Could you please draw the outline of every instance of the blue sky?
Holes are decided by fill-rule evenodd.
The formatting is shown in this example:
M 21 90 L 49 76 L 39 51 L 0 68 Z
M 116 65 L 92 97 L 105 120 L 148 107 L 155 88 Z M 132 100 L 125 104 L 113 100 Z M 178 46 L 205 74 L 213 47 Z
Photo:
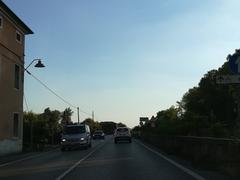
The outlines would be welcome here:
M 42 69 L 35 69 L 31 66 L 30 71 L 47 84 L 60 95 L 73 104 L 90 113 L 94 110 L 98 121 L 105 121 L 109 120 L 126 123 L 130 128 L 138 124 L 140 116 L 154 116 L 158 111 L 176 104 L 187 90 L 197 85 L 200 79 L 207 71 L 220 67 L 225 61 L 226 56 L 240 46 L 240 36 L 239 25 L 240 13 L 238 9 L 240 2 L 232 0 L 213 0 L 209 1 L 177 0 L 162 1 L 158 0 L 94 0 L 90 1 L 86 0 L 50 0 L 33 1 L 29 0 L 3 0 L 35 33 L 26 37 L 26 65 L 34 58 L 42 58 L 47 68 Z M 45 107 L 62 110 L 68 106 L 49 92 L 31 77 L 26 74 L 25 87 L 25 93 L 28 103 L 29 109 L 35 112 L 42 112 Z M 80 120 L 84 120 L 88 116 L 81 113 Z M 72 120 L 76 120 L 76 109 L 74 115 Z

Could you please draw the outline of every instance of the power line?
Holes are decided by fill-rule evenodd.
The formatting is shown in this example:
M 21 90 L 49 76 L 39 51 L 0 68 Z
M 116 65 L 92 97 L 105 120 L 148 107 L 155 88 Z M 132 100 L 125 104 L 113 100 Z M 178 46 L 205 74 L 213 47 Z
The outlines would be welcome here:
M 78 107 L 73 105 L 62 97 L 55 92 L 50 88 L 43 82 L 38 78 L 27 70 L 25 69 L 28 74 L 30 75 L 36 80 L 43 86 L 53 94 L 67 104 L 71 107 L 75 108 L 77 109 Z M 91 114 L 84 111 L 80 109 L 79 110 L 79 111 L 85 114 L 90 115 L 91 115 Z
M 77 107 L 73 105 L 60 96 L 51 89 L 39 79 L 35 76 L 32 74 L 30 74 L 31 76 L 41 84 L 48 90 L 63 101 L 64 102 L 70 106 L 74 108 L 78 108 Z
M 79 110 L 79 111 L 87 115 L 91 115 L 91 114 L 84 111 L 80 109 Z
M 24 98 L 24 100 L 27 111 L 29 111 L 29 109 L 27 101 L 25 94 L 23 94 Z

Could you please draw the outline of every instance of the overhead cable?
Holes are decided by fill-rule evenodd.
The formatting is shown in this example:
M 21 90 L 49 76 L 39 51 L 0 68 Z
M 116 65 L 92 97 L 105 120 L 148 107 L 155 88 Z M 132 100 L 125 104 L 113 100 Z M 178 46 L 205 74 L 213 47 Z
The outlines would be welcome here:
M 29 71 L 25 69 L 28 74 L 30 75 L 36 80 L 43 86 L 53 94 L 67 104 L 71 107 L 74 108 L 78 108 L 78 107 L 73 105 L 69 102 L 59 95 L 54 91 L 50 88 L 43 82 L 38 78 L 30 72 Z M 80 109 L 79 110 L 79 111 L 85 114 L 90 115 L 91 115 L 91 114 L 84 111 Z

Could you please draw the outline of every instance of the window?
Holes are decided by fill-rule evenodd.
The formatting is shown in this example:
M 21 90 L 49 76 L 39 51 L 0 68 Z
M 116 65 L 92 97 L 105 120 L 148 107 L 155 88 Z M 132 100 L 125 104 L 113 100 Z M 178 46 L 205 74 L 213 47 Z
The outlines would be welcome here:
M 86 126 L 66 126 L 64 129 L 63 135 L 64 134 L 81 134 L 86 132 L 85 127 Z
M 118 127 L 117 132 L 127 132 L 129 130 L 126 128 L 119 128 Z
M 0 28 L 3 28 L 3 18 L 0 14 Z
M 18 113 L 14 113 L 13 126 L 13 136 L 15 137 L 19 137 L 19 114 Z
M 24 70 L 22 68 L 21 72 L 21 76 L 22 84 L 24 84 Z
M 16 38 L 17 42 L 21 43 L 22 39 L 20 32 L 16 31 Z
M 20 83 L 20 76 L 19 78 L 20 74 L 20 67 L 19 66 L 15 64 L 15 74 L 14 87 L 17 89 L 21 88 L 19 87 Z

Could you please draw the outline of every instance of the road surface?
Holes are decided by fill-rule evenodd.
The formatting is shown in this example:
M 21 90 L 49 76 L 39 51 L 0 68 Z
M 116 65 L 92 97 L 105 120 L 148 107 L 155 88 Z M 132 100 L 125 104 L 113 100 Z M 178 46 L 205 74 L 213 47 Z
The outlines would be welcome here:
M 131 143 L 124 143 L 114 144 L 112 137 L 107 137 L 106 140 L 99 140 L 93 141 L 93 147 L 87 150 L 75 150 L 62 152 L 58 149 L 48 152 L 10 162 L 11 163 L 0 163 L 0 179 L 19 180 L 21 179 L 26 180 L 73 180 L 126 180 L 172 180 L 179 179 L 183 180 L 202 179 L 209 179 L 195 172 L 164 156 L 155 150 L 143 144 L 139 141 L 135 140 Z

